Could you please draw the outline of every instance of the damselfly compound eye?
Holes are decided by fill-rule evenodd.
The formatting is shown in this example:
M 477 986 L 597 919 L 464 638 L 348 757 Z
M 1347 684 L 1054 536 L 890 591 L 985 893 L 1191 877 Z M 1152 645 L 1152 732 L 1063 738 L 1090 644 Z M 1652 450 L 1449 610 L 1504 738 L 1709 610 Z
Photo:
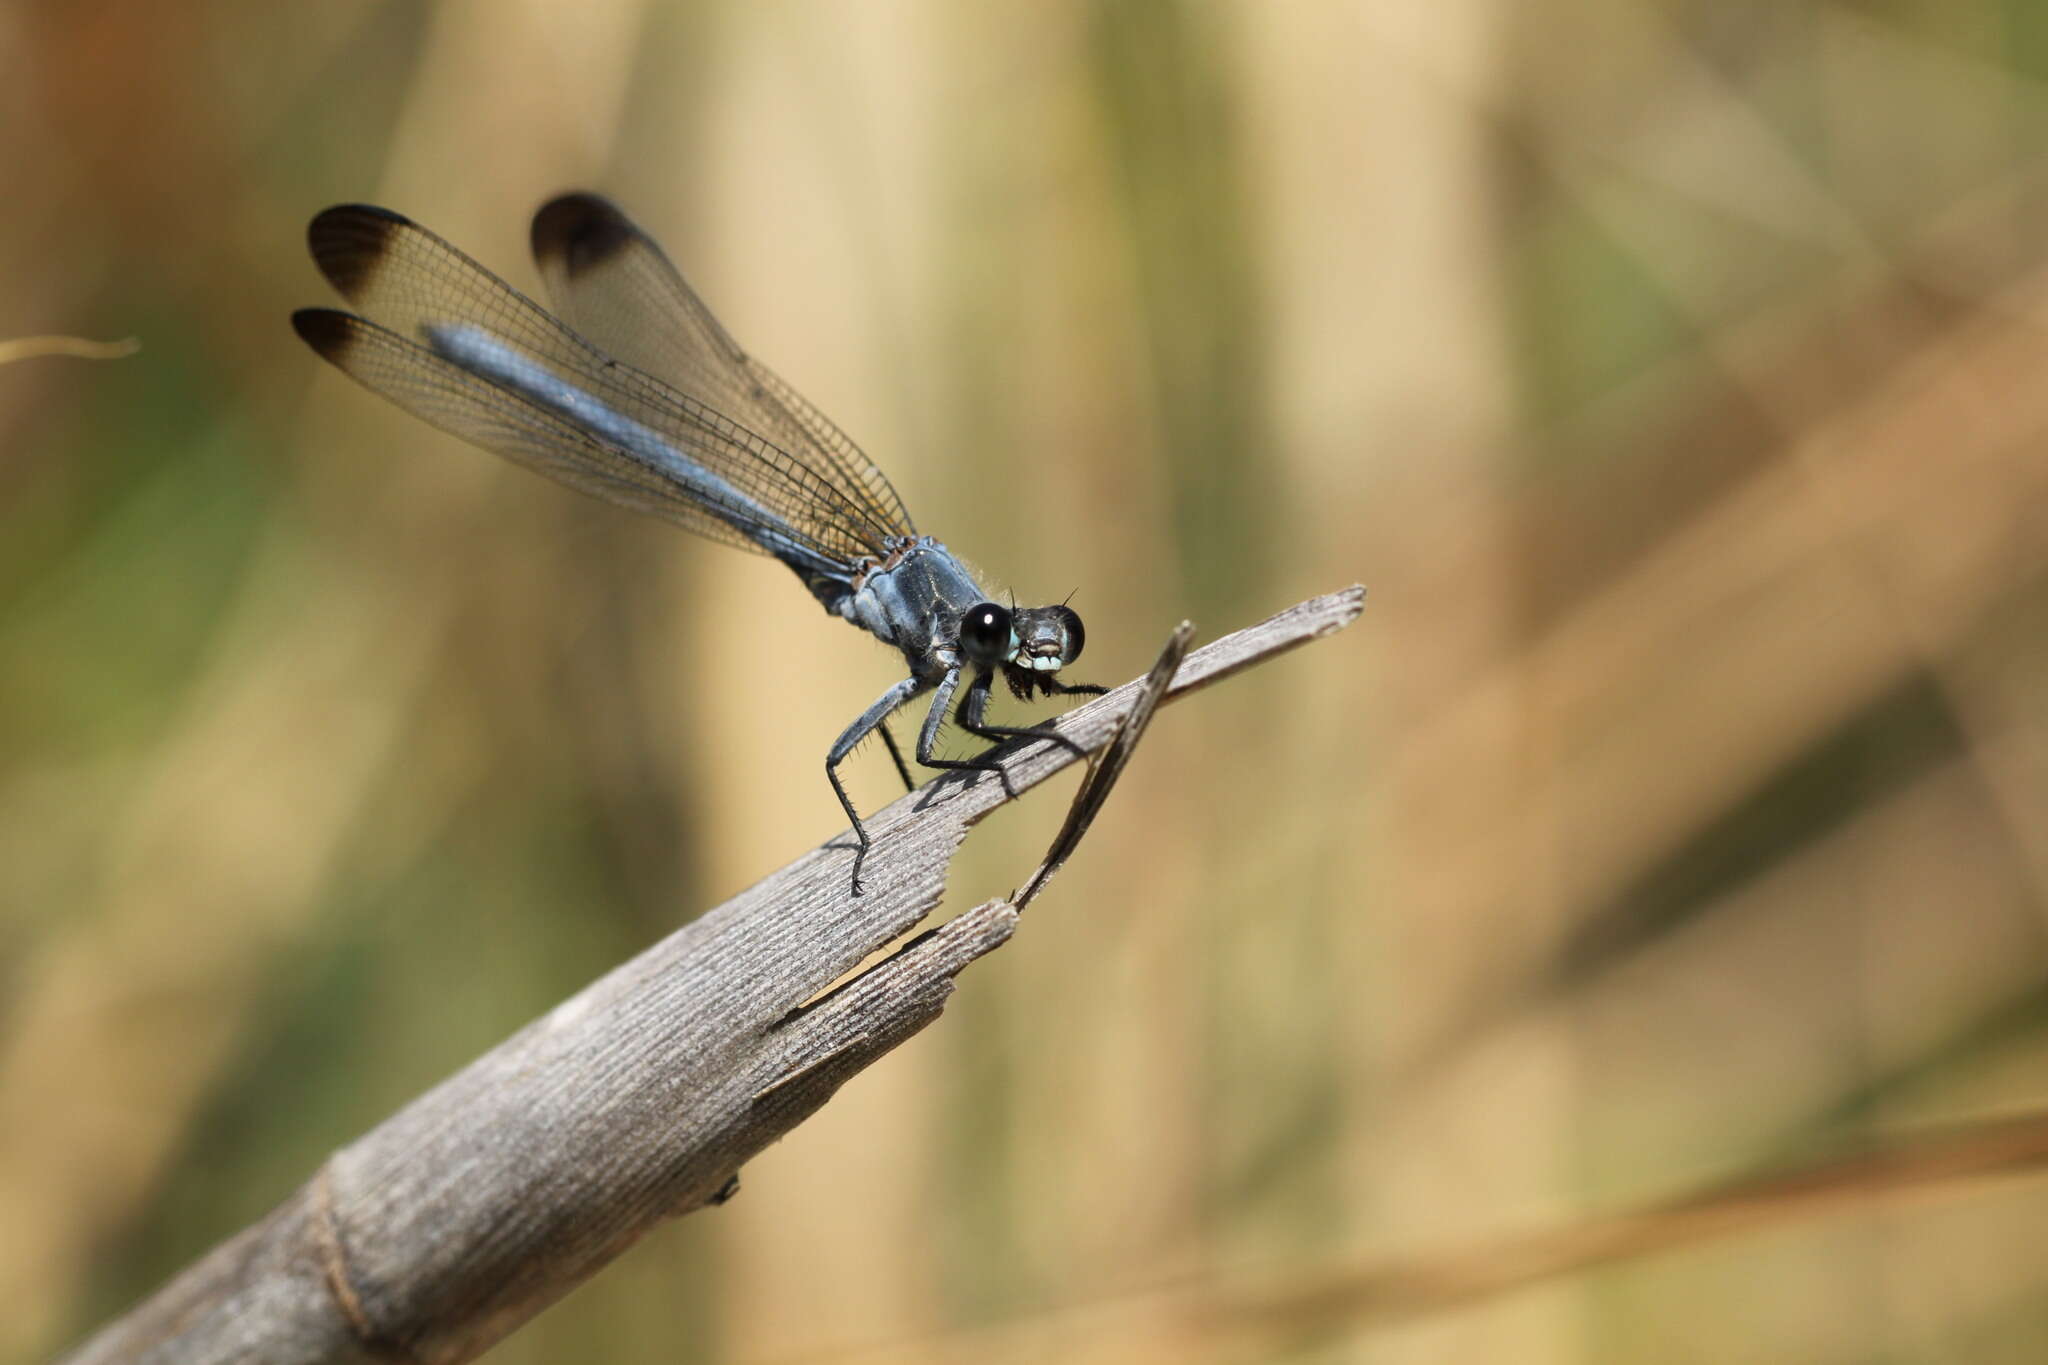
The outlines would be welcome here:
M 1009 610 L 992 603 L 984 602 L 969 609 L 963 616 L 959 631 L 959 645 L 969 661 L 979 666 L 990 667 L 1005 660 L 1013 650 L 1012 621 Z
M 1056 616 L 1065 639 L 1065 647 L 1062 658 L 1063 665 L 1070 665 L 1081 655 L 1085 642 L 1085 632 L 1079 615 L 1062 604 L 1047 609 Z

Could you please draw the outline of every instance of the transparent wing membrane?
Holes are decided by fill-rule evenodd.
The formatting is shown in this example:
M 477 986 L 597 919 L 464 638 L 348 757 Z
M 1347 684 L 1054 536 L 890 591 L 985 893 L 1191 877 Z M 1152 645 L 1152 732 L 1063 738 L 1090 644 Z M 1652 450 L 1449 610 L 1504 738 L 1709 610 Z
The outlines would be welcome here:
M 657 244 L 608 200 L 590 193 L 560 195 L 536 213 L 531 232 L 533 254 L 559 316 L 600 348 L 716 408 L 783 449 L 801 453 L 807 463 L 829 468 L 840 487 L 861 490 L 857 498 L 877 521 L 912 534 L 910 519 L 890 482 L 846 434 L 734 341 Z
M 610 205 L 591 196 L 566 196 L 544 207 L 535 221 L 536 256 L 571 320 L 596 334 L 587 339 L 442 239 L 400 215 L 360 204 L 331 208 L 314 218 L 308 238 L 316 264 L 362 316 L 310 309 L 294 317 L 300 333 L 323 356 L 369 388 L 443 429 L 577 488 L 742 548 L 767 549 L 759 530 L 774 531 L 770 543 L 804 547 L 815 560 L 843 563 L 886 553 L 888 537 L 915 534 L 889 482 L 840 432 L 735 345 L 652 243 Z M 448 328 L 476 328 L 674 448 L 672 458 L 631 450 L 431 350 L 425 338 Z M 677 460 L 698 462 L 714 479 L 691 478 Z M 705 490 L 721 483 L 741 496 L 725 499 Z

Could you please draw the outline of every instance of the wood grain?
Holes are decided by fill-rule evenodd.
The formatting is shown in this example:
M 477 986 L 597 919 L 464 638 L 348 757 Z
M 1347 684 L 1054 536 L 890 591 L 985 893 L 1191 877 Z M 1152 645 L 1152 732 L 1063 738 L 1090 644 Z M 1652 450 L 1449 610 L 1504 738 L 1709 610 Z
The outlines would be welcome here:
M 1003 756 L 1004 772 L 945 775 L 875 815 L 863 896 L 849 893 L 850 835 L 816 849 L 614 969 L 333 1155 L 309 1181 L 262 1220 L 221 1245 L 68 1357 L 72 1361 L 455 1362 L 473 1358 L 602 1266 L 658 1222 L 728 1198 L 741 1165 L 821 1106 L 846 1080 L 938 1016 L 960 970 L 1013 934 L 1019 913 L 1011 901 L 989 901 L 940 924 L 847 981 L 848 972 L 922 922 L 941 902 L 949 862 L 970 827 L 994 808 L 1079 760 L 1065 747 L 1034 741 Z M 1110 743 L 1140 700 L 1168 701 L 1350 624 L 1364 606 L 1357 587 L 1305 602 L 1187 655 L 1162 694 L 1144 694 L 1141 678 L 1060 717 L 1059 731 L 1091 753 Z M 1106 783 L 1089 782 L 1083 795 L 1099 807 Z

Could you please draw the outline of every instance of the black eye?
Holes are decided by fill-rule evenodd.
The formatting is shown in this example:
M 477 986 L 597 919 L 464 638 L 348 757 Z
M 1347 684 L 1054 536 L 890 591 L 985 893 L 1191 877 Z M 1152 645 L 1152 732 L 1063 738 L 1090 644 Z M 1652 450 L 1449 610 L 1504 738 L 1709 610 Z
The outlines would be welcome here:
M 1070 665 L 1081 655 L 1085 642 L 1085 632 L 1080 618 L 1077 613 L 1062 605 L 1048 608 L 1059 621 L 1065 641 L 1062 663 Z
M 959 630 L 960 647 L 970 661 L 978 665 L 991 666 L 1007 658 L 1011 650 L 1011 615 L 1006 609 L 992 603 L 981 603 L 969 609 L 962 618 Z

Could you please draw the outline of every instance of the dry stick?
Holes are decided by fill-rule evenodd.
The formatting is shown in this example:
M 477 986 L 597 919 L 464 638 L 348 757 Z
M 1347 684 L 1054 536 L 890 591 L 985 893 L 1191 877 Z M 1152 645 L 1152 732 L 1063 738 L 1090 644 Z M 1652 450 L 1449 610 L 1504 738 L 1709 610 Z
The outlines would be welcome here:
M 1089 774 L 1071 802 L 1068 815 L 1034 875 L 1021 893 L 1013 893 L 1010 899 L 1020 912 L 1040 893 L 1075 850 L 1122 773 L 1161 701 L 1167 697 L 1169 681 L 1177 674 L 1193 634 L 1193 624 L 1184 620 L 1174 632 L 1151 670 L 1139 684 L 1136 699 L 1106 746 L 1091 764 Z
M 609 973 L 331 1157 L 302 1189 L 77 1350 L 71 1361 L 451 1362 L 471 1359 L 610 1260 L 662 1219 L 730 1198 L 739 1166 L 821 1106 L 844 1081 L 937 1017 L 960 969 L 1005 941 L 1016 925 L 1016 906 L 1000 900 L 963 912 L 821 998 L 818 994 L 926 917 L 941 899 L 947 865 L 969 827 L 1002 802 L 1077 761 L 1064 746 L 1034 741 L 1003 757 L 1004 773 L 941 778 L 875 815 L 863 896 L 849 894 L 849 838 L 814 851 Z M 1357 587 L 1305 602 L 1188 656 L 1165 695 L 1173 698 L 1349 624 L 1363 608 Z M 1139 701 L 1144 682 L 1126 685 L 1059 718 L 1058 730 L 1089 752 L 1104 746 Z M 1099 804 L 1102 783 L 1090 780 L 1083 797 Z

